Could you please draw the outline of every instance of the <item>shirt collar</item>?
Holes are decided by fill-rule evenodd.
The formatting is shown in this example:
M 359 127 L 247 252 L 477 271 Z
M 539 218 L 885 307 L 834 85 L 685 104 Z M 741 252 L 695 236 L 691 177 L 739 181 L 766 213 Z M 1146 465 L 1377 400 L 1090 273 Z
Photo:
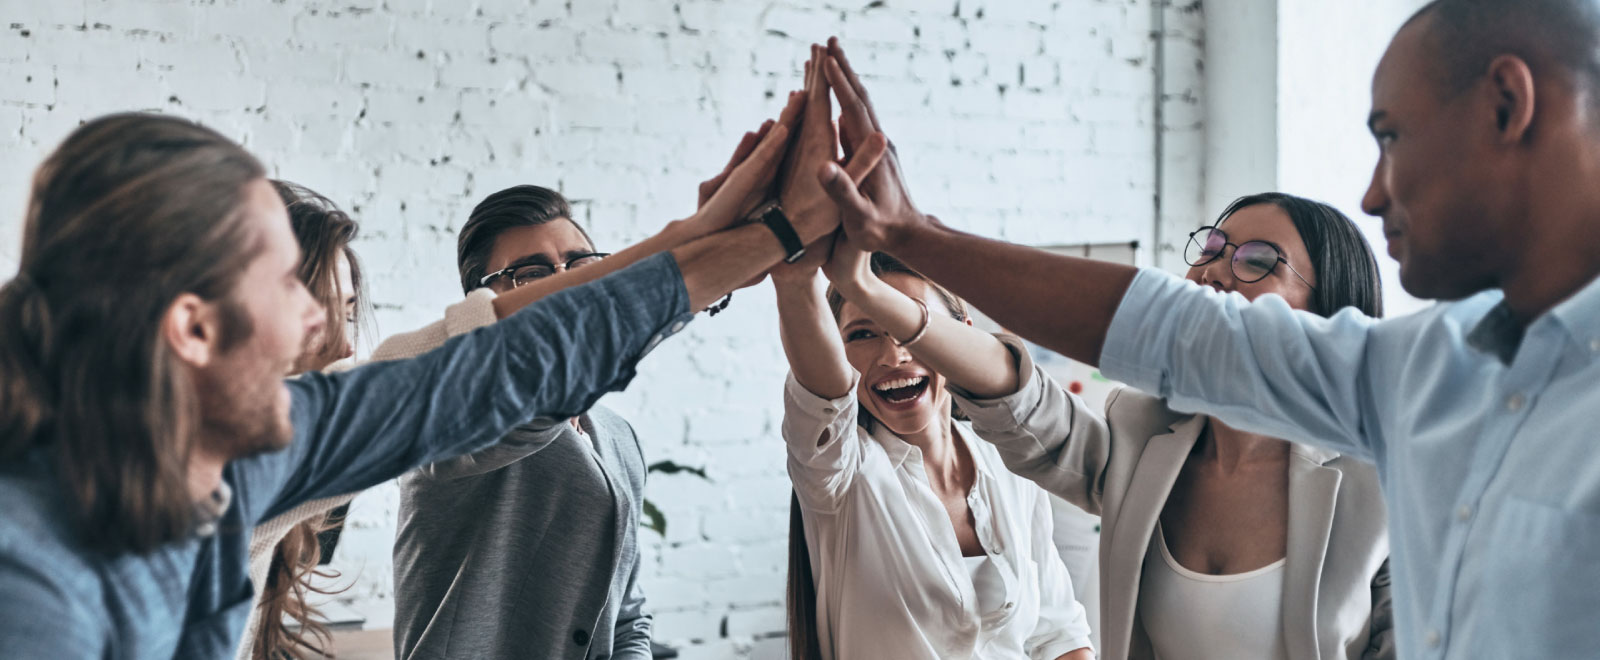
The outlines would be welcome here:
M 922 457 L 921 450 L 897 436 L 879 421 L 873 425 L 872 437 L 883 446 L 893 468 L 899 469 L 907 459 L 915 458 L 920 464 Z M 951 422 L 955 430 L 952 441 L 962 443 L 967 447 L 975 466 L 976 473 L 982 478 L 993 479 L 987 460 L 981 455 L 981 448 L 972 436 L 972 432 L 963 422 L 952 420 Z
M 217 530 L 217 525 L 231 504 L 232 494 L 231 488 L 226 481 L 221 481 L 215 490 L 195 505 L 194 533 L 201 537 L 208 537 L 214 535 Z
M 1557 323 L 1565 329 L 1569 338 L 1577 344 L 1582 352 L 1600 356 L 1600 278 L 1596 278 L 1529 325 L 1545 322 Z M 1519 323 L 1505 301 L 1501 300 L 1479 321 L 1466 338 L 1468 345 L 1476 349 L 1496 356 L 1504 364 L 1509 365 L 1515 356 L 1528 327 Z
M 1551 309 L 1548 315 L 1561 324 L 1567 331 L 1570 338 L 1577 343 L 1582 351 L 1593 356 L 1600 356 L 1600 277 L 1596 277 L 1571 296 Z
M 1496 357 L 1505 365 L 1510 365 L 1520 345 L 1525 329 L 1516 319 L 1510 307 L 1502 300 L 1492 308 L 1475 326 L 1466 337 L 1467 344 L 1473 348 Z

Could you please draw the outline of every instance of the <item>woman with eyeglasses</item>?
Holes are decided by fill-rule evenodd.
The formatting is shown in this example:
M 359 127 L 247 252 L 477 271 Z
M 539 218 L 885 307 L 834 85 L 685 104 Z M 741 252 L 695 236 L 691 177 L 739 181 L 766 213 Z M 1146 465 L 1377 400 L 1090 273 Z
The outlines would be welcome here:
M 1154 396 L 1124 388 L 1109 395 L 1104 414 L 1090 409 L 1036 366 L 1016 337 L 993 336 L 935 314 L 931 322 L 919 321 L 919 305 L 875 278 L 858 260 L 856 268 L 841 270 L 840 291 L 892 336 L 920 337 L 907 345 L 912 356 L 948 379 L 951 393 L 979 436 L 996 446 L 1009 469 L 1101 518 L 1102 657 L 1165 660 L 1393 658 L 1386 521 L 1376 470 L 1368 463 L 1281 439 L 1244 433 L 1205 416 L 1176 413 Z M 1266 193 L 1235 200 L 1215 223 L 1192 233 L 1185 255 L 1189 279 L 1222 295 L 1277 296 L 1315 323 L 1348 306 L 1378 317 L 1381 295 L 1375 258 L 1353 223 L 1331 206 L 1286 194 Z

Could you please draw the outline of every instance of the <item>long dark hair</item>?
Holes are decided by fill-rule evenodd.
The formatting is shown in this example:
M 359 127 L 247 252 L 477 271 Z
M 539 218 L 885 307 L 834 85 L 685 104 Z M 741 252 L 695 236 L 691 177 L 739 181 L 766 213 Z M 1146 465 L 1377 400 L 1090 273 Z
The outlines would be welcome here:
M 1242 197 L 1232 202 L 1219 216 L 1214 226 L 1219 226 L 1238 211 L 1255 205 L 1269 204 L 1282 210 L 1291 220 L 1305 245 L 1315 273 L 1316 285 L 1310 298 L 1310 312 L 1330 317 L 1345 307 L 1354 307 L 1365 314 L 1376 318 L 1382 316 L 1382 293 L 1377 262 L 1371 247 L 1352 221 L 1341 212 L 1329 205 L 1305 198 L 1278 192 L 1266 192 Z
M 85 545 L 105 553 L 146 552 L 191 534 L 195 507 L 189 488 L 188 464 L 202 420 L 196 385 L 159 332 L 164 314 L 177 297 L 187 292 L 217 303 L 222 313 L 222 345 L 237 345 L 252 333 L 249 317 L 230 296 L 258 248 L 243 211 L 247 187 L 265 176 L 263 166 L 240 146 L 211 129 L 174 117 L 138 113 L 103 116 L 77 128 L 44 162 L 35 174 L 25 218 L 19 273 L 0 290 L 0 461 L 14 461 L 37 449 L 51 459 Z
M 817 609 L 815 581 L 805 534 L 803 513 L 796 495 L 792 493 L 790 517 L 787 590 L 787 612 L 790 658 L 797 660 L 822 660 L 816 620 Z M 926 283 L 945 305 L 955 320 L 965 322 L 970 316 L 965 301 L 887 253 L 873 253 L 870 258 L 871 273 L 880 277 L 890 274 L 908 275 Z M 830 286 L 826 295 L 830 310 L 837 323 L 845 300 L 840 293 Z M 858 418 L 868 429 L 873 422 L 866 408 L 858 408 Z M 952 415 L 959 417 L 959 411 L 953 407 Z
M 272 180 L 272 184 L 286 206 L 293 232 L 301 249 L 301 257 L 296 274 L 325 310 L 325 329 L 320 337 L 308 338 L 310 351 L 325 352 L 340 345 L 348 338 L 353 346 L 371 315 L 361 262 L 352 246 L 359 233 L 359 224 L 328 198 L 302 185 L 282 180 Z M 354 324 L 348 323 L 343 312 L 344 304 L 335 281 L 334 268 L 339 254 L 344 255 L 350 267 L 353 291 L 357 304 Z M 353 330 L 356 336 L 346 336 Z
M 317 516 L 294 525 L 272 550 L 272 556 L 260 599 L 260 626 L 250 656 L 256 660 L 325 657 L 332 636 L 320 618 L 321 614 L 309 601 L 310 594 L 334 595 L 348 588 L 319 588 L 313 580 L 338 578 L 338 571 L 318 569 L 322 555 L 318 534 L 342 524 L 342 513 Z M 359 224 L 326 197 L 303 186 L 275 179 L 272 184 L 285 204 L 302 254 L 297 274 L 328 314 L 323 336 L 308 339 L 307 354 L 324 354 L 343 343 L 347 324 L 342 311 L 344 306 L 333 273 L 337 255 L 344 253 L 349 263 L 357 302 L 356 329 L 370 316 L 359 260 L 350 244 L 359 232 Z M 298 629 L 291 628 L 285 617 L 298 623 Z

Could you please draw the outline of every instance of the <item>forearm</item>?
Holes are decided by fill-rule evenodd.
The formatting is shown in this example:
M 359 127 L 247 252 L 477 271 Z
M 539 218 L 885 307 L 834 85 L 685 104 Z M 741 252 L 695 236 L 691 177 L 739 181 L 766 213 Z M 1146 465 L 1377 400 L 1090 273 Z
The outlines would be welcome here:
M 497 316 L 502 319 L 531 303 L 557 291 L 598 279 L 627 267 L 653 255 L 679 247 L 703 235 L 689 220 L 671 221 L 658 233 L 600 261 L 580 269 L 569 269 L 515 288 L 495 298 L 494 309 Z
M 1017 363 L 1005 346 L 992 335 L 935 310 L 929 313 L 927 329 L 922 337 L 908 347 L 912 354 L 957 387 L 968 392 L 975 398 L 998 398 L 1015 393 L 1019 386 Z M 908 339 L 917 333 L 922 323 L 922 310 L 911 298 L 876 277 L 869 277 L 858 283 L 839 284 L 845 298 L 855 304 L 895 338 Z
M 417 466 L 480 449 L 529 419 L 563 420 L 585 411 L 605 392 L 620 390 L 633 376 L 635 363 L 663 338 L 680 330 L 691 317 L 676 269 L 664 255 L 606 279 L 563 291 L 501 322 L 449 340 L 442 347 L 414 359 L 374 364 L 336 375 L 312 374 L 290 382 L 295 439 L 288 456 L 276 461 L 290 463 L 281 505 L 366 488 Z
M 929 222 L 913 224 L 888 250 L 911 266 L 968 301 L 1010 331 L 1078 361 L 1097 366 L 1107 330 L 1137 270 L 1132 267 L 1074 257 L 1055 255 L 1033 248 L 997 241 L 950 229 L 930 218 Z
M 728 293 L 765 273 L 786 256 L 786 252 L 772 231 L 761 223 L 742 225 L 694 240 L 672 251 L 683 277 L 692 309 L 702 309 Z M 803 245 L 811 245 L 837 227 L 795 218 L 792 223 Z
M 809 391 L 822 398 L 833 399 L 846 395 L 854 379 L 844 353 L 842 343 L 817 278 L 813 276 L 802 281 L 774 281 L 780 322 L 780 336 L 785 353 L 796 380 Z

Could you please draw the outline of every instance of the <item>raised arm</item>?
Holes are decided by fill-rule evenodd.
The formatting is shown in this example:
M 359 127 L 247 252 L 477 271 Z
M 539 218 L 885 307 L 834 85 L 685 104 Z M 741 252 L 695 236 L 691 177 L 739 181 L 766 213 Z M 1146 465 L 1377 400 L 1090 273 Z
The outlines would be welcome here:
M 582 269 L 567 270 L 516 288 L 494 299 L 494 310 L 501 319 L 519 309 L 556 291 L 606 276 L 654 254 L 674 249 L 724 230 L 743 219 L 765 199 L 792 133 L 800 128 L 801 113 L 808 100 L 807 94 L 792 93 L 776 121 L 768 120 L 757 131 L 744 134 L 723 171 L 701 185 L 697 210 L 691 218 L 669 222 L 662 231 L 603 260 Z M 703 297 L 690 287 L 691 305 Z M 680 270 L 686 265 L 680 259 Z
M 871 272 L 869 255 L 840 239 L 835 244 L 826 272 L 844 298 L 857 306 L 893 337 L 905 340 L 923 334 L 905 347 L 916 357 L 948 380 L 950 384 L 967 392 L 975 398 L 997 398 L 1015 393 L 1019 387 L 1018 364 L 1006 347 L 992 335 L 973 327 L 970 320 L 959 321 L 947 314 L 934 312 L 927 315 L 925 328 L 922 308 L 917 302 Z
M 813 174 L 824 164 L 838 168 L 848 181 L 858 181 L 872 171 L 884 156 L 888 145 L 880 133 L 855 133 L 850 156 L 843 164 L 836 161 L 838 137 L 831 120 L 831 103 L 821 64 L 827 53 L 819 47 L 813 47 L 811 62 L 807 64 L 804 117 L 775 191 L 802 245 L 815 246 L 819 240 L 834 233 L 839 223 L 839 211 Z M 673 251 L 682 269 L 692 302 L 705 306 L 735 288 L 756 281 L 787 255 L 771 230 L 760 224 L 749 224 L 695 241 Z M 769 189 L 777 171 L 776 162 L 771 169 L 762 169 L 760 178 L 741 179 L 740 169 L 735 169 L 717 195 L 728 189 Z M 742 192 L 734 196 L 745 198 Z
M 1362 457 L 1374 456 L 1377 428 L 1368 423 L 1372 406 L 1365 388 L 1369 365 L 1365 361 L 1373 321 L 1349 310 L 1330 319 L 1291 310 L 1273 295 L 1251 305 L 1238 295 L 1223 296 L 1160 273 L 1092 260 L 1062 256 L 952 230 L 900 200 L 904 184 L 874 188 L 874 177 L 898 178 L 898 169 L 882 166 L 857 187 L 834 166 L 824 165 L 817 173 L 841 209 L 844 231 L 851 244 L 868 251 L 888 251 L 973 304 L 1015 333 L 1079 361 L 1098 366 L 1106 375 L 1166 399 L 1174 410 L 1209 413 L 1236 428 L 1315 444 Z M 862 123 L 877 129 L 863 90 L 835 42 L 825 65 L 843 110 L 840 125 Z
M 1037 249 L 991 240 L 949 229 L 911 204 L 895 153 L 891 154 L 858 188 L 835 167 L 823 167 L 818 176 L 841 209 L 849 242 L 861 250 L 889 252 L 976 306 L 1005 327 L 1040 344 L 1080 361 L 1096 365 L 1106 330 L 1136 270 L 1130 267 L 1050 254 Z M 831 40 L 824 66 L 830 84 L 840 99 L 840 129 L 847 135 L 863 131 L 882 132 L 865 90 L 836 40 Z
M 773 270 L 771 274 L 776 294 L 782 344 L 794 378 L 801 386 L 821 398 L 836 399 L 849 394 L 854 384 L 855 374 L 845 357 L 844 348 L 824 295 L 823 284 L 818 268 L 827 255 L 826 238 L 808 249 L 808 256 L 795 264 L 783 264 Z
M 782 343 L 791 368 L 790 377 L 785 383 L 782 434 L 789 451 L 788 468 L 799 503 L 809 511 L 825 513 L 836 511 L 844 494 L 848 491 L 861 457 L 857 431 L 856 371 L 847 362 L 842 342 L 822 290 L 822 281 L 816 268 L 828 252 L 825 245 L 813 245 L 804 261 L 778 267 L 772 274 L 777 296 Z

